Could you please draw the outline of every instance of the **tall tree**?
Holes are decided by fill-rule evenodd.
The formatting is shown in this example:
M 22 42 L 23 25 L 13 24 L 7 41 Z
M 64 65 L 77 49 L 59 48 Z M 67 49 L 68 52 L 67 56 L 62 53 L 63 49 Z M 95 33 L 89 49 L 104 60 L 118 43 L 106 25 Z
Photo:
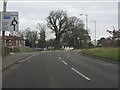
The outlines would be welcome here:
M 87 30 L 84 29 L 84 25 L 82 21 L 83 20 L 81 20 L 78 18 L 74 16 L 71 17 L 70 18 L 69 16 L 67 25 L 68 31 L 68 32 L 64 34 L 63 38 L 63 42 L 66 44 L 68 45 L 66 46 L 73 46 L 75 48 L 79 48 L 84 46 L 85 48 L 87 44 L 87 40 L 88 42 L 90 40 L 90 36 L 88 34 Z
M 37 31 L 30 31 L 32 30 L 28 27 L 24 30 L 26 31 L 25 35 L 26 33 L 26 42 L 28 42 L 29 40 L 30 47 L 36 47 L 36 43 L 35 43 L 38 37 L 37 35 Z
M 51 11 L 49 14 L 49 15 L 46 20 L 47 22 L 47 26 L 55 32 L 55 37 L 56 35 L 55 41 L 56 47 L 54 48 L 60 48 L 60 39 L 62 34 L 66 32 L 67 32 L 66 25 L 68 16 L 66 11 L 61 10 L 57 10 L 55 11 Z
M 45 41 L 46 35 L 45 36 L 46 30 L 46 25 L 38 23 L 37 28 L 39 31 L 39 35 L 40 39 L 38 41 L 38 47 L 43 48 L 47 47 L 46 46 L 46 39 Z
M 97 41 L 98 46 L 101 47 L 105 47 L 106 45 L 105 46 L 106 42 L 106 38 L 102 37 L 101 36 L 100 40 Z
M 26 31 L 25 36 L 25 46 L 27 46 L 32 47 L 31 42 L 30 43 L 31 39 L 31 31 L 29 30 L 32 30 L 28 27 L 24 30 Z
M 109 37 L 112 39 L 112 47 L 118 47 L 119 46 L 120 38 L 120 28 L 119 30 L 115 30 L 114 26 L 113 25 L 113 30 L 107 30 L 107 32 L 109 32 L 112 36 Z

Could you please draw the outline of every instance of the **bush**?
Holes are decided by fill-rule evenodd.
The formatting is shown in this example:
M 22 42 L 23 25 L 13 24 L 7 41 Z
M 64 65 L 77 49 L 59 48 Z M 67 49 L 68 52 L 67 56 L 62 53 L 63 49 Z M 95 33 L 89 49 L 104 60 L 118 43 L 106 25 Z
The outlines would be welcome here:
M 3 56 L 9 55 L 12 50 L 12 49 L 8 47 L 4 47 L 4 51 Z

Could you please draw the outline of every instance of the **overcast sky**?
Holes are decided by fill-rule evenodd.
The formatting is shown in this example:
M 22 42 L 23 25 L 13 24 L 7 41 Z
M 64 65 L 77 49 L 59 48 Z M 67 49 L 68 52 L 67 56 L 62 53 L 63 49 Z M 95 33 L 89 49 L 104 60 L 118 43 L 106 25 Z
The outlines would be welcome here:
M 109 33 L 105 31 L 108 30 L 106 29 L 113 30 L 113 26 L 115 26 L 115 29 L 118 29 L 118 2 L 117 2 L 110 0 L 105 2 L 95 1 L 71 1 L 73 0 L 65 1 L 46 1 L 43 2 L 35 0 L 37 1 L 36 2 L 31 0 L 31 1 L 24 2 L 21 0 L 21 2 L 10 1 L 8 0 L 9 1 L 8 4 L 7 11 L 18 11 L 19 13 L 20 19 L 19 17 L 20 26 L 20 30 L 24 30 L 26 27 L 30 27 L 30 28 L 34 29 L 37 23 L 46 23 L 46 21 L 45 20 L 51 10 L 59 10 L 57 9 L 68 11 L 68 15 L 71 16 L 75 16 L 83 20 L 85 24 L 85 15 L 81 16 L 80 17 L 81 12 L 83 14 L 87 14 L 88 16 L 88 27 L 90 30 L 90 32 L 89 32 L 92 39 L 93 41 L 94 37 L 94 23 L 93 23 L 89 21 L 94 20 L 96 21 L 97 39 L 101 38 L 102 37 L 108 37 Z M 3 2 L 0 2 L 0 10 L 1 12 L 3 8 L 2 7 Z M 53 34 L 50 34 L 48 38 L 53 37 L 54 37 Z M 49 34 L 49 32 L 46 33 Z

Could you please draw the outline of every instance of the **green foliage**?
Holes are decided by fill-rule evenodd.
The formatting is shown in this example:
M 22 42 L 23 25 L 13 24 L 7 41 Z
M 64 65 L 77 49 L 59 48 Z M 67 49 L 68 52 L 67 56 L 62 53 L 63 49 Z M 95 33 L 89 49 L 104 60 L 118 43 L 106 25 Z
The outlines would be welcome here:
M 120 40 L 113 40 L 110 38 L 105 38 L 104 37 L 100 38 L 97 42 L 97 47 L 119 47 L 119 44 Z
M 62 41 L 63 45 L 65 44 L 67 46 L 71 46 L 75 48 L 86 48 L 88 45 L 88 41 L 90 41 L 90 37 L 87 30 L 84 29 L 84 25 L 82 21 L 83 20 L 81 20 L 78 18 L 74 16 L 70 17 L 68 19 L 68 25 L 67 23 L 68 27 L 68 30 L 69 28 L 68 32 L 65 33 L 62 38 L 63 38 L 63 43 Z
M 96 57 L 99 57 L 112 60 L 117 61 L 118 61 L 118 48 L 96 48 L 94 49 L 82 50 L 82 53 L 88 55 Z
M 35 43 L 38 37 L 37 32 L 38 31 L 31 31 L 31 29 L 27 27 L 25 30 L 26 30 L 26 34 L 25 32 L 26 36 L 25 34 L 26 40 L 26 45 L 32 47 L 36 47 L 36 44 Z
M 27 46 L 31 47 L 31 44 L 28 38 L 27 40 L 26 38 L 25 42 L 25 46 Z
M 19 51 L 21 52 L 40 52 L 38 50 L 32 49 L 25 49 L 23 50 L 23 49 Z
M 46 46 L 46 39 L 45 41 L 46 35 L 45 36 L 46 32 L 46 26 L 43 24 L 38 23 L 37 28 L 39 31 L 39 36 L 40 40 L 39 38 L 38 41 L 37 47 L 41 48 L 45 48 Z

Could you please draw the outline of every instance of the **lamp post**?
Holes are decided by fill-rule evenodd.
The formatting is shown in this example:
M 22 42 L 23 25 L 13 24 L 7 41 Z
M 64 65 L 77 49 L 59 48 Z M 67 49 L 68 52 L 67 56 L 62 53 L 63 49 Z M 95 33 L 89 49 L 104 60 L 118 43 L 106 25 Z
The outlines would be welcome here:
M 94 30 L 95 34 L 95 39 L 94 44 L 95 42 L 95 49 L 96 47 L 96 21 L 90 21 L 94 23 L 94 28 L 95 32 Z
M 80 14 L 80 16 L 85 15 L 86 17 L 86 29 L 88 33 L 88 15 L 86 14 Z M 86 42 L 87 47 L 86 45 L 87 50 L 88 48 L 88 39 Z
M 88 32 L 88 15 L 86 14 L 80 14 L 80 16 L 85 15 L 86 17 L 86 29 Z

